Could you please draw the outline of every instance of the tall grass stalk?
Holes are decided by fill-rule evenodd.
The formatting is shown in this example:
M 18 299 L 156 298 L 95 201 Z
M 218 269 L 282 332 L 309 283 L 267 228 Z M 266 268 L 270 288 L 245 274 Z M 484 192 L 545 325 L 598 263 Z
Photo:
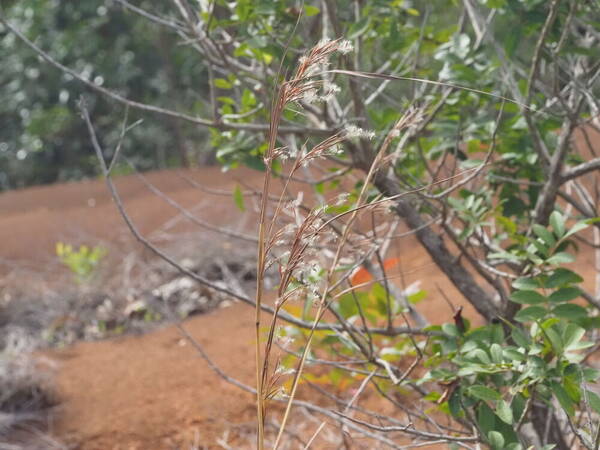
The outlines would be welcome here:
M 257 446 L 259 450 L 264 450 L 264 427 L 265 401 L 262 365 L 261 348 L 261 307 L 263 300 L 265 267 L 266 269 L 266 214 L 268 205 L 272 172 L 272 163 L 276 148 L 276 142 L 281 115 L 285 106 L 284 102 L 284 87 L 278 93 L 272 107 L 272 114 L 270 125 L 268 147 L 264 158 L 265 170 L 264 181 L 261 200 L 259 222 L 259 236 L 257 262 L 256 302 L 255 315 L 255 333 L 256 345 L 255 349 L 256 365 L 257 403 L 257 419 L 258 423 Z M 264 355 L 266 360 L 269 355 Z
M 281 85 L 272 103 L 267 149 L 264 157 L 265 171 L 259 217 L 259 225 L 255 320 L 257 405 L 257 420 L 258 424 L 257 443 L 258 450 L 264 450 L 265 401 L 268 394 L 265 389 L 268 382 L 269 360 L 273 342 L 278 313 L 284 301 L 278 301 L 270 327 L 263 357 L 261 350 L 261 306 L 263 302 L 264 290 L 264 277 L 267 264 L 267 257 L 271 246 L 269 241 L 277 215 L 281 208 L 283 194 L 279 201 L 272 224 L 267 231 L 266 217 L 270 194 L 270 188 L 273 161 L 283 150 L 276 147 L 279 126 L 283 112 L 287 104 L 307 98 L 322 87 L 322 82 L 310 79 L 314 74 L 316 68 L 326 65 L 330 55 L 336 51 L 344 50 L 340 45 L 347 45 L 341 41 L 323 41 L 318 44 L 302 59 L 293 77 Z M 293 174 L 301 165 L 305 161 L 328 149 L 334 143 L 330 145 L 317 146 L 303 158 L 299 155 L 287 180 L 286 187 Z M 286 284 L 283 276 L 279 292 L 281 300 Z M 291 275 L 290 264 L 288 263 L 288 275 Z
M 289 103 L 300 101 L 310 101 L 319 97 L 319 92 L 324 98 L 338 91 L 336 87 L 314 78 L 327 66 L 329 57 L 335 52 L 346 52 L 352 48 L 344 41 L 321 41 L 305 56 L 301 58 L 297 70 L 290 79 L 282 83 L 272 104 L 268 143 L 264 158 L 266 168 L 260 207 L 256 297 L 256 370 L 258 435 L 257 447 L 262 450 L 264 446 L 264 430 L 267 400 L 275 391 L 273 387 L 277 377 L 270 377 L 271 366 L 270 361 L 275 338 L 278 315 L 286 301 L 297 291 L 288 289 L 293 279 L 293 273 L 305 264 L 306 254 L 310 244 L 324 231 L 324 225 L 320 222 L 321 210 L 311 211 L 299 225 L 290 245 L 288 260 L 280 269 L 280 281 L 274 313 L 269 327 L 263 353 L 261 342 L 261 307 L 264 295 L 264 277 L 270 252 L 276 244 L 278 233 L 274 232 L 276 221 L 282 209 L 283 197 L 296 171 L 313 159 L 325 156 L 339 144 L 348 139 L 355 138 L 367 139 L 373 137 L 372 133 L 353 127 L 334 134 L 308 150 L 304 148 L 297 154 L 287 177 L 270 225 L 267 228 L 267 209 L 269 205 L 272 165 L 275 159 L 286 154 L 286 148 L 277 148 L 277 135 L 283 112 Z M 316 328 L 328 309 L 332 290 L 337 286 L 334 276 L 359 212 L 369 205 L 366 200 L 368 188 L 377 171 L 386 163 L 385 156 L 393 139 L 403 129 L 412 125 L 418 115 L 411 111 L 404 115 L 389 132 L 371 162 L 370 168 L 353 208 L 345 216 L 349 216 L 342 229 L 338 244 L 325 278 L 325 284 L 318 297 L 317 311 L 293 377 L 290 393 L 274 445 L 275 450 L 279 447 L 289 419 L 293 403 L 311 346 Z
M 316 327 L 321 320 L 328 306 L 328 299 L 332 284 L 334 273 L 339 262 L 344 248 L 348 240 L 349 234 L 356 220 L 359 211 L 364 204 L 367 190 L 376 172 L 379 168 L 392 140 L 402 128 L 411 125 L 411 118 L 413 115 L 409 113 L 402 117 L 398 121 L 386 137 L 371 164 L 370 168 L 350 216 L 343 229 L 342 236 L 338 244 L 334 258 L 328 270 L 326 281 L 326 285 L 322 292 L 314 322 L 309 334 L 292 382 L 292 386 L 286 408 L 274 447 L 276 450 L 280 444 L 291 410 L 298 386 L 306 361 L 308 355 L 310 351 Z

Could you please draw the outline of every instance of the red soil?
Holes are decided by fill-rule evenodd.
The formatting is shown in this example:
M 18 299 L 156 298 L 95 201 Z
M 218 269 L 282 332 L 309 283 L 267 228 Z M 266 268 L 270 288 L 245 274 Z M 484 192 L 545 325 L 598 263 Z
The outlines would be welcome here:
M 255 412 L 252 396 L 229 384 L 214 374 L 174 327 L 167 328 L 145 335 L 92 343 L 80 343 L 70 348 L 52 353 L 60 365 L 57 387 L 62 400 L 55 432 L 64 442 L 77 444 L 81 449 L 157 449 L 188 448 L 195 441 L 200 448 L 204 445 L 213 446 L 226 431 L 234 428 L 232 435 L 238 436 L 237 427 L 245 427 L 251 432 Z M 233 307 L 222 309 L 188 320 L 185 325 L 224 370 L 247 384 L 253 384 L 252 330 L 251 309 L 239 304 Z M 239 448 L 249 448 L 250 442 L 229 440 L 229 444 Z
M 251 440 L 243 439 L 243 430 L 253 432 L 254 405 L 252 397 L 220 379 L 181 337 L 175 327 L 169 326 L 148 335 L 126 337 L 99 342 L 77 344 L 67 349 L 48 352 L 58 363 L 56 382 L 60 404 L 53 430 L 58 439 L 81 449 L 155 449 L 188 448 L 195 442 L 201 447 L 217 448 L 217 441 L 229 430 L 236 440 L 228 441 L 232 448 L 251 448 Z M 132 239 L 108 196 L 103 181 L 97 180 L 29 189 L 0 195 L 0 232 L 3 258 L 38 265 L 54 258 L 54 244 L 60 240 L 71 242 L 73 236 L 90 236 L 97 240 L 124 242 Z M 242 381 L 253 385 L 253 311 L 241 303 L 188 320 L 185 325 L 221 367 Z M 401 269 L 406 275 L 406 284 L 419 279 L 430 294 L 419 306 L 419 310 L 435 323 L 451 320 L 451 310 L 441 298 L 435 286 L 439 286 L 456 304 L 462 303 L 461 297 L 411 238 L 398 242 L 395 254 L 402 259 Z M 231 198 L 213 197 L 194 188 L 170 171 L 148 174 L 151 181 L 184 206 L 190 207 L 204 201 L 208 207 L 201 214 L 215 223 L 230 223 L 238 213 Z M 144 188 L 134 177 L 122 177 L 117 182 L 131 216 L 144 233 L 153 231 L 176 213 Z M 209 168 L 188 172 L 189 176 L 212 188 L 232 189 L 236 176 L 257 187 L 260 183 L 260 173 L 241 170 L 225 177 L 218 169 Z M 583 255 L 580 264 L 585 275 L 592 272 L 592 255 Z M 468 305 L 464 314 L 471 319 L 478 317 Z

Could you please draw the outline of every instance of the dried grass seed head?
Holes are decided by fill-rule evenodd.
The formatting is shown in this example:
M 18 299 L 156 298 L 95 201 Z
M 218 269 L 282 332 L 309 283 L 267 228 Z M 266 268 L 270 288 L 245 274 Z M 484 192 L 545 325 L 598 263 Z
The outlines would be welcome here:
M 353 125 L 346 125 L 345 130 L 344 138 L 348 139 L 355 138 L 369 139 L 370 140 L 375 137 L 375 132 L 369 130 L 365 130 L 357 126 Z
M 309 78 L 314 77 L 327 70 L 329 66 L 329 60 L 332 54 L 336 52 L 343 54 L 350 52 L 353 48 L 350 41 L 338 39 L 336 40 L 322 39 L 305 55 L 301 57 L 296 71 L 294 75 L 287 84 L 287 88 L 285 92 L 285 98 L 286 102 L 290 102 L 302 100 L 311 103 L 317 101 L 328 101 L 340 90 L 338 86 L 329 82 L 324 82 L 310 81 Z

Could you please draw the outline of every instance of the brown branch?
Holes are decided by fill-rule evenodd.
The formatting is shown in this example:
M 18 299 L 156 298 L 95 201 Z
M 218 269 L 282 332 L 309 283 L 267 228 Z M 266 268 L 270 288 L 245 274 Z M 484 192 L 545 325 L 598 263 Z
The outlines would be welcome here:
M 88 112 L 84 104 L 80 104 L 80 108 L 88 129 L 92 143 L 98 159 L 110 193 L 121 216 L 135 239 L 154 254 L 188 277 L 199 283 L 216 291 L 220 292 L 249 305 L 255 307 L 256 303 L 250 298 L 237 292 L 214 283 L 182 266 L 167 254 L 155 246 L 141 234 L 127 212 L 105 162 L 102 149 L 99 143 Z M 358 329 L 362 332 L 368 332 L 374 334 L 388 336 L 395 336 L 403 334 L 410 334 L 426 336 L 440 335 L 440 332 L 426 331 L 417 328 L 401 327 L 396 327 L 392 329 L 380 328 Z M 278 315 L 281 319 L 304 329 L 312 329 L 314 324 L 299 319 L 281 310 Z M 344 331 L 343 327 L 338 324 L 321 323 L 316 326 L 315 330 L 329 330 Z M 260 309 L 271 314 L 275 312 L 273 308 L 263 304 Z
M 470 272 L 457 262 L 457 258 L 449 251 L 440 235 L 424 224 L 424 220 L 416 207 L 408 199 L 398 198 L 394 207 L 397 214 L 404 219 L 409 227 L 414 230 L 418 240 L 439 267 L 452 282 L 455 286 L 476 309 L 482 315 L 490 322 L 498 316 L 498 310 L 492 297 L 479 286 Z M 375 179 L 375 186 L 386 196 L 393 196 L 397 195 L 399 187 L 397 180 L 381 175 Z
M 562 177 L 562 182 L 568 181 L 582 176 L 588 173 L 593 171 L 600 170 L 600 156 L 599 158 L 595 158 L 586 162 L 570 168 L 563 173 Z
M 480 442 L 480 437 L 464 436 L 453 436 L 427 432 L 414 429 L 412 423 L 407 424 L 404 426 L 379 426 L 351 417 L 339 412 L 335 413 L 351 421 L 373 430 L 383 432 L 403 432 L 412 435 L 431 440 L 438 440 L 454 442 Z
M 561 0 L 553 0 L 549 8 L 550 11 L 547 17 L 535 47 L 534 56 L 530 71 L 528 78 L 526 91 L 527 93 L 525 103 L 529 106 L 533 95 L 532 87 L 538 72 L 543 46 L 550 30 L 556 18 L 558 11 L 558 7 Z
M 222 235 L 252 243 L 257 243 L 256 237 L 248 235 L 214 225 L 203 220 L 190 213 L 187 209 L 182 206 L 155 186 L 142 174 L 138 170 L 129 160 L 126 161 L 133 170 L 136 176 L 149 190 L 168 204 L 180 212 L 185 217 L 193 223 L 205 229 L 218 233 Z
M 583 104 L 583 97 L 580 98 L 575 112 L 568 115 L 563 122 L 562 129 L 559 138 L 557 148 L 551 158 L 547 179 L 539 195 L 533 214 L 534 220 L 541 225 L 547 225 L 550 216 L 555 206 L 558 193 L 561 183 L 561 175 L 565 160 L 567 156 L 571 137 L 577 125 L 577 114 L 580 110 Z

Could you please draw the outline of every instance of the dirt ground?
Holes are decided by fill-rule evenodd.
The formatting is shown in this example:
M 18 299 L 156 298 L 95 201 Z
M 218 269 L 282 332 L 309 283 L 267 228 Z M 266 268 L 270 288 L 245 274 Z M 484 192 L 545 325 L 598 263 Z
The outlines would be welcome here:
M 231 427 L 229 421 L 240 424 L 251 419 L 252 399 L 216 377 L 185 343 L 173 326 L 148 335 L 81 344 L 61 350 L 46 353 L 55 362 L 57 395 L 60 403 L 53 421 L 52 432 L 59 440 L 77 448 L 96 449 L 123 448 L 175 448 L 184 442 L 202 444 L 215 442 L 222 432 Z M 47 266 L 55 264 L 55 242 L 94 244 L 107 241 L 115 245 L 136 245 L 109 196 L 103 180 L 93 180 L 7 192 L 0 196 L 0 232 L 3 237 L 0 274 L 18 266 L 41 271 Z M 210 196 L 181 178 L 181 174 L 211 188 L 232 190 L 239 180 L 245 185 L 260 180 L 260 173 L 243 170 L 224 176 L 216 167 L 204 170 L 182 172 L 168 171 L 146 174 L 149 181 L 184 207 L 201 209 L 211 223 L 236 228 L 245 226 L 231 197 Z M 239 305 L 190 320 L 185 326 L 212 352 L 219 363 L 246 382 L 253 371 L 248 359 L 252 341 L 249 331 L 251 310 Z M 120 177 L 116 182 L 129 214 L 145 235 L 159 231 L 164 224 L 177 218 L 178 211 L 155 196 L 134 176 Z
M 76 449 L 140 449 L 211 448 L 251 448 L 254 412 L 253 398 L 219 378 L 196 353 L 174 326 L 167 326 L 157 331 L 141 336 L 130 336 L 97 342 L 86 342 L 44 353 L 56 362 L 55 381 L 59 403 L 52 425 L 52 433 L 59 440 Z M 57 241 L 71 242 L 75 240 L 102 241 L 131 245 L 132 239 L 108 196 L 104 183 L 100 180 L 18 190 L 0 195 L 0 229 L 3 269 L 15 264 L 35 268 L 55 259 L 54 246 Z M 185 321 L 185 326 L 222 368 L 245 383 L 253 384 L 253 311 L 245 305 L 234 304 Z M 398 242 L 394 251 L 401 259 L 407 283 L 420 279 L 430 296 L 418 307 L 434 324 L 450 320 L 452 311 L 440 297 L 437 287 L 459 304 L 460 296 L 440 272 L 435 270 L 428 256 L 409 238 Z M 147 174 L 150 181 L 185 207 L 199 207 L 199 214 L 213 223 L 251 229 L 252 221 L 240 215 L 231 197 L 212 196 L 191 186 L 173 170 Z M 117 182 L 128 211 L 143 233 L 152 233 L 177 215 L 177 211 L 152 194 L 133 176 L 119 178 Z M 245 170 L 224 175 L 216 167 L 185 172 L 186 176 L 212 188 L 231 190 L 239 180 L 245 185 L 259 186 L 261 174 Z M 581 255 L 580 267 L 592 273 L 592 255 Z M 465 315 L 473 320 L 476 316 L 468 306 Z

